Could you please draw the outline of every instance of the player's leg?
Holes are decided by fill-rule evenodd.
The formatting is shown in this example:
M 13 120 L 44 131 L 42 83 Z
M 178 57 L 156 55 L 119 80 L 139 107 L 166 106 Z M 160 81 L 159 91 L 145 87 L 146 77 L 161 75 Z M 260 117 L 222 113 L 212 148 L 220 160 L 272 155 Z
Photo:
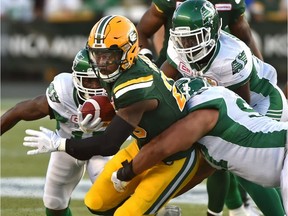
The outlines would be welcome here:
M 199 168 L 197 169 L 196 173 L 190 181 L 173 197 L 175 197 L 179 196 L 193 188 L 200 183 L 209 176 L 213 174 L 216 170 L 215 168 L 214 168 L 209 164 L 207 162 L 203 157 L 202 154 L 199 154 L 198 157 L 199 164 Z M 161 208 L 157 214 L 157 216 L 164 216 L 168 215 L 175 216 L 181 216 L 181 210 L 178 206 L 172 205 L 174 206 L 168 205 L 165 206 Z
M 175 197 L 179 196 L 193 188 L 197 185 L 199 184 L 205 179 L 212 175 L 216 170 L 216 169 L 211 166 L 204 158 L 202 154 L 199 154 L 198 157 L 199 164 L 199 168 L 197 169 L 196 173 L 190 181 L 175 195 Z
M 288 214 L 288 155 L 286 152 L 286 155 L 283 166 L 280 178 L 281 190 L 283 202 L 284 208 L 287 216 Z M 286 146 L 286 151 L 288 147 L 288 143 Z
M 248 193 L 254 201 L 258 207 L 263 213 L 265 215 L 282 216 L 284 215 L 284 211 L 281 200 L 277 192 L 274 188 L 265 188 L 261 186 L 246 180 L 237 176 L 237 180 Z
M 225 199 L 229 189 L 230 177 L 228 172 L 226 171 L 217 170 L 212 175 L 208 177 L 206 185 L 207 189 L 208 197 L 208 207 L 207 214 L 208 216 L 217 215 L 222 215 Z
M 235 174 L 230 173 L 230 183 L 229 190 L 226 197 L 225 202 L 226 205 L 229 210 L 229 216 L 244 215 L 250 215 L 245 209 L 243 203 L 241 190 L 243 190 L 240 185 L 239 185 L 237 180 L 234 175 Z M 246 193 L 245 190 L 244 192 Z M 254 214 L 252 215 L 254 216 Z M 258 213 L 257 215 L 259 215 Z
M 242 201 L 244 205 L 244 207 L 246 211 L 249 215 L 250 216 L 263 216 L 263 214 L 259 209 L 253 200 L 243 188 L 238 182 L 238 188 L 241 195 Z
M 66 153 L 62 152 L 52 152 L 50 158 L 46 176 L 44 191 L 43 201 L 46 208 L 46 216 L 72 216 L 71 212 L 69 208 L 69 203 L 71 195 L 74 189 L 81 179 L 83 175 L 84 171 L 84 161 L 79 161 L 72 157 Z
M 121 150 L 108 161 L 105 166 L 103 170 L 95 181 L 92 186 L 87 193 L 85 197 L 85 204 L 89 209 L 94 214 L 98 213 L 109 212 L 114 209 L 125 200 L 133 193 L 141 178 L 141 175 L 136 176 L 127 186 L 127 189 L 122 193 L 116 191 L 111 180 L 112 173 L 122 167 L 122 162 L 126 160 L 131 161 L 139 151 L 138 147 L 135 141 L 134 141 L 125 148 Z
M 94 156 L 87 162 L 87 166 L 86 169 L 90 179 L 93 184 L 95 180 L 103 170 L 103 169 L 106 164 L 112 157 Z
M 130 198 L 125 201 L 115 212 L 114 216 L 120 216 L 149 215 L 153 215 L 157 213 L 161 207 L 165 205 L 184 185 L 188 183 L 195 174 L 198 168 L 199 164 L 197 154 L 194 150 L 185 158 L 168 163 L 164 163 L 162 162 L 154 166 L 146 172 L 141 181 Z

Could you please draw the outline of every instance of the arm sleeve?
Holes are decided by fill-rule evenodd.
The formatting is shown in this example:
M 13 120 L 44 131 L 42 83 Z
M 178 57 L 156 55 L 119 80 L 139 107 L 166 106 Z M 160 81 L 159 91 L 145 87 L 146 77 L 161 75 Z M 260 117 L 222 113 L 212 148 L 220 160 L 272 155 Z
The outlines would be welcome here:
M 103 134 L 84 139 L 67 139 L 66 144 L 65 151 L 70 155 L 80 160 L 89 160 L 92 156 L 96 155 L 109 156 L 113 155 L 118 152 L 121 146 L 132 133 L 135 128 L 127 122 L 117 115 L 116 115 L 108 126 Z

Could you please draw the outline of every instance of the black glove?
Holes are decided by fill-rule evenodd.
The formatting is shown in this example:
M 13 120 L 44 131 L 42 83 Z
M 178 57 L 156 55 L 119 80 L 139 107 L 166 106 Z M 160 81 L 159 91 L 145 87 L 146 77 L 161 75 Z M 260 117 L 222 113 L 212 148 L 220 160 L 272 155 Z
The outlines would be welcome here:
M 127 181 L 127 182 L 134 178 L 137 175 L 133 172 L 132 161 L 133 161 L 132 159 L 129 163 L 126 159 L 126 161 L 122 162 L 122 167 L 117 172 L 117 178 L 122 181 Z

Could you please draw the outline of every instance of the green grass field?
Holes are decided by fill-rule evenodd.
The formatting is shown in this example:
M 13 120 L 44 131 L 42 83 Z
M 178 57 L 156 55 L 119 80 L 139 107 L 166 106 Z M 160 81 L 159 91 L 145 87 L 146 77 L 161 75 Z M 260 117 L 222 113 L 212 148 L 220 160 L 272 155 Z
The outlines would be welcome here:
M 23 139 L 25 135 L 25 130 L 29 128 L 36 129 L 40 126 L 44 126 L 51 129 L 55 128 L 55 121 L 52 121 L 46 118 L 40 120 L 29 122 L 20 122 L 1 137 L 1 177 L 45 177 L 45 175 L 49 158 L 49 154 L 30 156 L 25 155 L 28 149 L 22 145 Z M 1 216 L 36 216 L 45 215 L 45 210 L 41 198 L 25 198 L 1 197 Z M 194 215 L 197 216 L 206 215 L 206 205 L 184 204 L 179 205 L 182 209 L 182 216 L 190 216 Z M 82 216 L 91 215 L 86 208 L 81 200 L 71 200 L 71 208 L 74 216 Z M 6 110 L 17 102 L 17 100 L 2 100 L 1 105 L 1 116 L 5 110 Z M 224 211 L 224 216 L 228 216 L 226 208 Z

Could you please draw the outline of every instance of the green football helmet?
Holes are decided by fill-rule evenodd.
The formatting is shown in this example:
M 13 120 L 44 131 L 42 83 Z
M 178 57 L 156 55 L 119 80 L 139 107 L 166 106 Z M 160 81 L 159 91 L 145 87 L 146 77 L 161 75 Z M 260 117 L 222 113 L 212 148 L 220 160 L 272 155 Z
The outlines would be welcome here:
M 106 95 L 106 92 L 104 88 L 100 87 L 100 83 L 98 87 L 98 88 L 85 87 L 85 82 L 93 82 L 98 81 L 98 78 L 92 67 L 91 67 L 89 63 L 88 50 L 86 49 L 81 49 L 77 54 L 74 59 L 72 67 L 72 71 L 73 83 L 75 87 L 77 90 L 78 97 L 84 101 L 92 96 L 97 95 Z
M 207 88 L 205 87 L 211 87 L 211 86 L 207 80 L 203 77 L 198 77 L 188 78 L 185 77 L 178 79 L 175 83 L 176 88 L 184 95 L 187 101 L 192 97 L 198 93 L 201 92 Z
M 221 29 L 221 21 L 217 11 L 212 3 L 206 0 L 189 0 L 182 3 L 175 11 L 173 15 L 172 22 L 172 27 L 170 30 L 170 36 L 174 46 L 177 52 L 181 57 L 185 61 L 189 63 L 194 63 L 202 59 L 208 55 L 213 49 L 217 43 L 219 38 L 219 34 Z

